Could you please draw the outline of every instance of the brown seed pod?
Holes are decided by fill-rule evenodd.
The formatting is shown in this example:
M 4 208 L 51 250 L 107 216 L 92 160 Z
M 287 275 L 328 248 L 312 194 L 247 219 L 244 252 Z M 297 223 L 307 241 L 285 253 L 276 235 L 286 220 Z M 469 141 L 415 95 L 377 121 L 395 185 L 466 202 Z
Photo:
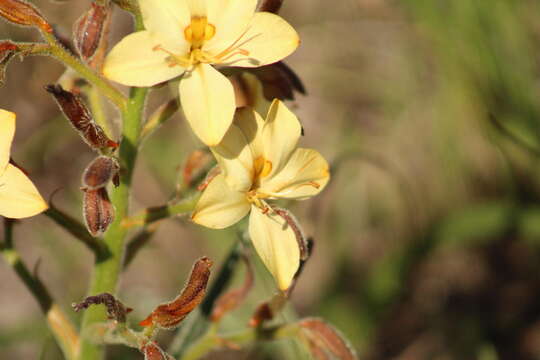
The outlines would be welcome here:
M 50 24 L 46 21 L 35 6 L 27 2 L 19 0 L 0 0 L 0 16 L 4 18 L 8 21 L 14 23 L 25 26 L 29 26 L 36 27 L 45 32 L 52 33 L 53 29 Z
M 118 162 L 115 158 L 106 156 L 97 156 L 86 168 L 82 177 L 82 185 L 84 190 L 94 190 L 105 187 L 118 173 L 120 168 Z
M 140 350 L 144 355 L 144 359 L 147 360 L 174 360 L 174 358 L 170 355 L 165 352 L 154 342 L 148 342 L 141 347 Z
M 114 219 L 114 208 L 108 197 L 107 190 L 104 188 L 100 188 L 95 190 L 84 190 L 83 203 L 83 213 L 86 226 L 90 234 L 95 237 L 100 236 L 105 232 Z
M 83 60 L 87 61 L 91 60 L 100 44 L 105 31 L 104 31 L 106 22 L 110 15 L 111 11 L 110 6 L 101 5 L 94 2 L 91 4 L 91 8 L 80 17 L 75 23 L 73 29 L 73 37 L 75 49 Z
M 161 328 L 168 329 L 173 329 L 201 302 L 205 294 L 208 281 L 210 274 L 210 269 L 212 265 L 212 261 L 205 256 L 196 262 L 193 266 L 189 280 L 181 293 L 176 299 L 168 303 L 160 305 L 144 320 L 139 323 L 142 326 L 146 326 L 155 325 Z
M 308 318 L 300 321 L 298 324 L 300 326 L 302 335 L 306 341 L 314 358 L 320 360 L 329 360 L 333 359 L 350 360 L 355 360 L 357 357 L 353 348 L 339 331 L 332 326 L 328 324 L 321 319 L 313 318 Z
M 101 127 L 95 123 L 91 114 L 81 98 L 81 97 L 65 90 L 59 85 L 48 85 L 44 88 L 55 97 L 56 101 L 65 115 L 87 144 L 94 149 L 100 149 L 108 147 L 115 148 L 119 147 L 118 143 L 108 138 Z

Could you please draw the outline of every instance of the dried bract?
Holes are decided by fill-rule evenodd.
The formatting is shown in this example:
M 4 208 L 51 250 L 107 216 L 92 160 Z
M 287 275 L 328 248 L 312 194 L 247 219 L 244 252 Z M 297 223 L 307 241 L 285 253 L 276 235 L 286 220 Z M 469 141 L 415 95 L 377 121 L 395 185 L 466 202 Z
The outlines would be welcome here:
M 264 97 L 271 102 L 275 97 L 281 100 L 295 100 L 295 91 L 302 94 L 307 94 L 304 86 L 298 75 L 287 65 L 283 62 L 277 62 L 277 63 L 257 68 L 249 69 L 249 71 L 256 76 L 263 85 L 263 89 Z
M 253 269 L 247 257 L 243 256 L 242 258 L 246 266 L 246 271 L 244 283 L 240 288 L 234 289 L 227 292 L 220 296 L 215 303 L 212 313 L 210 317 L 211 321 L 216 322 L 220 321 L 223 316 L 229 312 L 237 308 L 241 305 L 246 298 L 254 283 L 254 276 Z
M 54 32 L 51 25 L 44 19 L 35 6 L 27 2 L 19 0 L 0 0 L 0 16 L 4 18 L 8 21 L 14 23 L 25 26 L 29 26 L 36 27 L 45 32 L 50 33 Z
M 94 149 L 100 149 L 108 147 L 114 148 L 118 148 L 118 143 L 108 138 L 102 128 L 94 122 L 93 118 L 87 107 L 79 96 L 65 90 L 59 85 L 47 85 L 45 88 L 48 92 L 52 94 L 63 112 L 68 119 L 88 145 Z
M 105 31 L 104 31 L 106 22 L 110 15 L 111 11 L 110 6 L 101 5 L 94 2 L 89 10 L 82 15 L 76 22 L 73 29 L 73 35 L 74 45 L 78 53 L 83 60 L 88 61 L 93 57 L 100 44 Z
M 283 4 L 283 0 L 264 0 L 261 5 L 259 9 L 259 11 L 264 12 L 268 12 L 277 14 L 281 8 L 282 4 Z
M 141 347 L 140 350 L 144 355 L 144 359 L 147 360 L 174 360 L 174 358 L 170 355 L 165 352 L 154 342 L 148 342 Z
M 101 304 L 105 305 L 107 311 L 107 315 L 109 319 L 113 319 L 119 322 L 125 322 L 127 313 L 131 312 L 133 310 L 131 308 L 127 307 L 118 300 L 112 295 L 108 293 L 103 293 L 101 294 L 87 297 L 81 302 L 72 304 L 73 309 L 77 312 L 81 310 L 86 309 L 92 305 L 97 305 Z
M 86 226 L 90 234 L 95 237 L 101 236 L 108 228 L 114 219 L 114 208 L 109 199 L 107 192 L 105 188 L 101 188 L 94 190 L 84 190 L 83 203 L 83 213 Z
M 209 166 L 213 159 L 211 153 L 205 150 L 194 150 L 188 157 L 186 161 L 182 170 L 182 182 L 184 187 L 191 187 L 194 179 L 200 177 L 205 169 Z
M 185 287 L 179 296 L 171 302 L 160 305 L 144 320 L 140 322 L 140 326 L 146 326 L 155 325 L 161 328 L 170 329 L 175 328 L 202 300 L 205 294 L 208 281 L 210 274 L 210 269 L 212 265 L 212 261 L 205 256 L 196 262 L 192 269 L 190 277 Z
M 94 190 L 105 187 L 118 173 L 120 168 L 118 162 L 115 158 L 106 156 L 99 156 L 90 163 L 85 170 L 82 177 L 82 184 L 85 190 Z
M 257 327 L 261 326 L 263 322 L 273 319 L 274 315 L 269 303 L 263 303 L 259 305 L 250 319 L 248 325 L 251 327 Z
M 353 360 L 357 359 L 355 352 L 348 342 L 338 330 L 320 319 L 314 318 L 308 318 L 300 321 L 298 324 L 314 358 L 320 360 L 329 360 L 337 358 L 343 360 Z

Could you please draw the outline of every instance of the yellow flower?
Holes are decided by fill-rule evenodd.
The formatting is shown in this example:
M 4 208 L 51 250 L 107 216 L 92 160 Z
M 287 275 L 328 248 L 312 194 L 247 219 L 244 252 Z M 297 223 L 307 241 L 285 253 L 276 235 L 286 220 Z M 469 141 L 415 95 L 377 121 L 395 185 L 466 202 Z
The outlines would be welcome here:
M 301 126 L 295 115 L 291 112 L 278 100 L 273 101 L 265 121 L 254 111 L 248 108 L 238 109 L 234 122 L 220 144 L 212 149 L 222 172 L 212 180 L 202 195 L 192 215 L 192 221 L 211 228 L 221 229 L 232 225 L 250 213 L 249 226 L 249 233 L 257 252 L 276 280 L 280 289 L 284 290 L 289 287 L 299 265 L 300 255 L 298 243 L 294 232 L 284 219 L 273 211 L 266 201 L 274 199 L 306 199 L 319 193 L 329 181 L 329 167 L 325 159 L 315 150 L 296 147 L 301 134 Z
M 108 78 L 123 84 L 133 86 L 151 86 L 184 74 L 179 85 L 180 97 L 185 116 L 196 134 L 204 143 L 211 146 L 219 143 L 232 122 L 235 109 L 233 88 L 228 79 L 210 65 L 256 67 L 279 61 L 293 52 L 299 44 L 299 38 L 294 29 L 278 15 L 264 12 L 255 12 L 257 0 L 139 0 L 146 30 L 128 35 L 113 48 L 107 57 L 103 72 Z
M 10 150 L 15 131 L 15 114 L 4 110 L 0 110 L 0 216 L 11 218 L 23 218 L 33 216 L 47 209 L 47 205 L 29 178 L 17 167 L 9 163 L 10 157 Z

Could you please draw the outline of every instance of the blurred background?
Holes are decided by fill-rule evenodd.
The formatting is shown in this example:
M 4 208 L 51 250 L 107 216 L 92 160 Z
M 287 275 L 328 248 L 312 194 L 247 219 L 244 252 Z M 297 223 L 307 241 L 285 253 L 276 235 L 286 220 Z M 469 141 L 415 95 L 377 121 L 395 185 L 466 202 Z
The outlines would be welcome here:
M 536 0 L 406 0 L 285 1 L 281 14 L 301 33 L 302 46 L 286 61 L 303 80 L 308 92 L 291 103 L 306 129 L 301 146 L 317 148 L 333 165 L 333 180 L 320 196 L 290 205 L 309 235 L 315 238 L 314 252 L 291 299 L 298 316 L 321 316 L 344 332 L 362 359 L 540 359 L 540 179 L 540 3 Z M 95 157 L 61 115 L 43 85 L 56 82 L 63 72 L 61 64 L 45 57 L 28 57 L 23 62 L 11 61 L 0 95 L 0 107 L 18 113 L 17 131 L 13 151 L 14 160 L 26 168 L 46 199 L 58 188 L 53 203 L 81 220 L 80 176 L 87 163 Z M 163 221 L 157 233 L 124 273 L 118 293 L 123 302 L 135 309 L 131 319 L 140 320 L 157 304 L 173 298 L 183 285 L 194 260 L 208 254 L 218 266 L 236 239 L 235 231 L 210 231 L 180 218 Z M 35 267 L 55 298 L 77 323 L 81 318 L 68 307 L 85 296 L 93 260 L 91 252 L 43 215 L 23 221 L 16 229 L 16 245 L 30 269 Z M 0 261 L 0 358 L 57 359 L 61 358 L 35 301 L 5 261 Z M 201 146 L 178 114 L 144 143 L 135 176 L 133 210 L 164 204 L 175 189 L 178 171 L 190 152 Z M 89 7 L 90 1 L 35 1 L 60 34 L 70 37 L 72 23 Z M 256 305 L 273 293 L 273 283 L 259 265 L 256 287 L 245 306 L 226 319 L 223 329 L 234 329 L 244 325 Z M 208 358 L 297 359 L 299 349 L 289 344 L 272 344 L 239 352 L 217 352 Z M 0 37 L 22 41 L 38 41 L 37 31 L 0 23 Z M 113 44 L 128 32 L 131 18 L 118 9 L 113 17 Z M 129 349 L 112 347 L 111 359 L 141 358 Z M 149 110 L 173 96 L 165 88 L 152 95 Z M 117 128 L 117 114 L 111 111 L 108 117 Z

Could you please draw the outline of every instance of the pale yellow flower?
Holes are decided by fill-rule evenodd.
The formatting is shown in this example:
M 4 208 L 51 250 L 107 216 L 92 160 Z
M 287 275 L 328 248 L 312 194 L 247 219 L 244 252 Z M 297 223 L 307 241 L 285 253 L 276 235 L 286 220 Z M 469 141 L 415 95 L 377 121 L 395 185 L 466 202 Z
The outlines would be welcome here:
M 256 251 L 276 280 L 279 288 L 283 290 L 288 288 L 299 266 L 300 256 L 299 247 L 294 231 L 283 218 L 274 212 L 267 201 L 274 199 L 306 199 L 319 193 L 329 181 L 329 167 L 325 159 L 315 150 L 296 147 L 301 134 L 301 126 L 295 115 L 287 109 L 281 101 L 274 99 L 265 121 L 254 111 L 248 108 L 238 110 L 234 122 L 219 145 L 212 148 L 222 172 L 212 180 L 202 195 L 192 215 L 192 221 L 211 228 L 221 229 L 232 225 L 250 213 L 249 232 Z
M 17 167 L 9 163 L 10 159 L 10 150 L 15 131 L 15 114 L 4 110 L 0 109 L 0 216 L 11 218 L 23 218 L 33 216 L 47 209 L 47 205 L 30 179 Z
M 108 78 L 123 84 L 133 86 L 151 86 L 184 74 L 179 85 L 180 98 L 185 115 L 196 135 L 207 145 L 218 145 L 232 121 L 235 109 L 233 88 L 228 79 L 210 65 L 256 67 L 279 61 L 293 52 L 299 44 L 299 38 L 295 30 L 279 16 L 264 12 L 255 12 L 258 0 L 139 0 L 146 30 L 130 34 L 118 43 L 107 56 L 103 72 Z

